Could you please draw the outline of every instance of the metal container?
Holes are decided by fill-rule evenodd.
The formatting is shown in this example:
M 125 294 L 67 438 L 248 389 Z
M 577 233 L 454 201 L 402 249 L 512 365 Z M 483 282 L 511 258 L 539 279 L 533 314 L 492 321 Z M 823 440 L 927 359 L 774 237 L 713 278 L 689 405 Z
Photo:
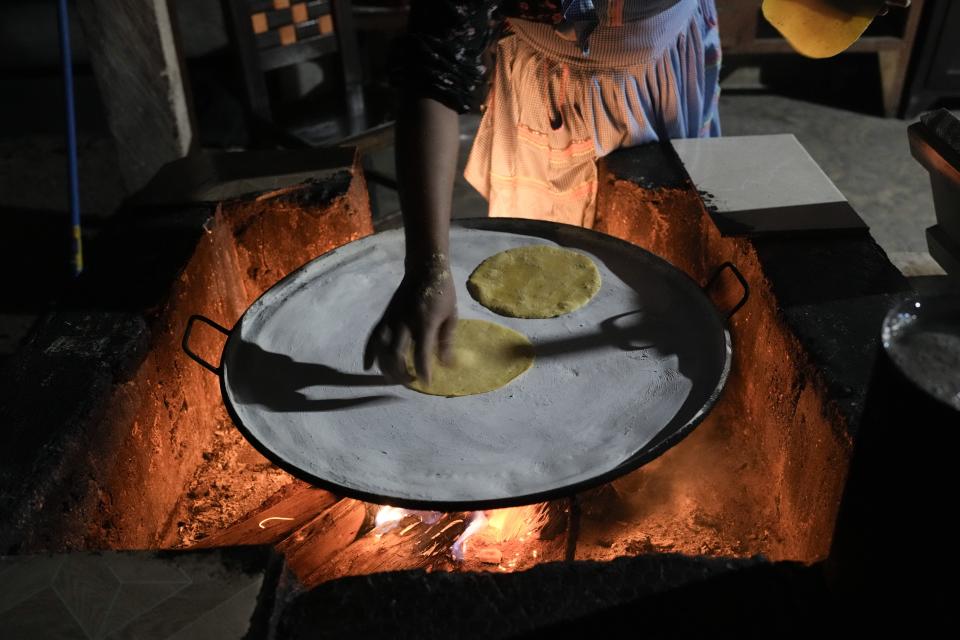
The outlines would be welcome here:
M 882 325 L 882 340 L 886 355 L 905 379 L 939 402 L 960 413 L 960 296 L 946 295 L 937 297 L 919 296 L 907 298 L 889 311 Z

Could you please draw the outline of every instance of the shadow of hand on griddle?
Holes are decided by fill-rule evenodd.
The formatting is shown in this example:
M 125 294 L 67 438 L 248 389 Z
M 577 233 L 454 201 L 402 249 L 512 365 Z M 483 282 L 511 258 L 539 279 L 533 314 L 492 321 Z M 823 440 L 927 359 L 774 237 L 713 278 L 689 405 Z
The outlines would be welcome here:
M 342 410 L 361 405 L 389 402 L 397 398 L 392 395 L 372 395 L 349 398 L 308 398 L 301 390 L 315 386 L 354 387 L 382 386 L 389 384 L 383 375 L 356 374 L 344 372 L 324 364 L 299 362 L 286 355 L 267 351 L 253 343 L 241 340 L 234 360 L 238 369 L 244 374 L 231 381 L 233 390 L 239 400 L 245 404 L 254 404 L 263 406 L 277 412 L 321 412 Z
M 536 357 L 549 357 L 578 352 L 588 351 L 607 346 L 615 346 L 624 351 L 637 351 L 656 348 L 661 352 L 676 352 L 672 346 L 676 341 L 675 333 L 662 322 L 650 322 L 649 317 L 645 317 L 646 311 L 638 309 L 613 316 L 602 321 L 598 331 L 559 340 L 536 342 L 534 346 Z
M 599 330 L 558 340 L 538 342 L 534 344 L 536 358 L 547 358 L 611 347 L 615 347 L 625 352 L 641 352 L 631 357 L 642 359 L 650 358 L 651 371 L 655 371 L 669 358 L 679 374 L 692 384 L 682 398 L 675 414 L 641 450 L 635 453 L 635 457 L 650 456 L 653 451 L 660 451 L 676 442 L 696 426 L 705 414 L 701 412 L 704 406 L 715 401 L 721 388 L 714 385 L 724 379 L 723 364 L 710 357 L 710 349 L 703 349 L 710 341 L 702 342 L 698 336 L 690 333 L 692 327 L 685 325 L 684 317 L 671 316 L 662 308 L 647 308 L 630 311 L 609 317 L 600 323 Z M 708 380 L 714 384 L 700 384 Z

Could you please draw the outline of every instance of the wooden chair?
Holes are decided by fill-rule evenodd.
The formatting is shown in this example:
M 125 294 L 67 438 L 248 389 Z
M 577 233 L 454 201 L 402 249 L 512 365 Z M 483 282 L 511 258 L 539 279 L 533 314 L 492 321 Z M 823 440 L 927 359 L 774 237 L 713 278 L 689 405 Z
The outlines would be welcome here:
M 335 144 L 341 139 L 362 137 L 365 131 L 384 127 L 373 127 L 367 120 L 367 110 L 363 90 L 361 65 L 351 0 L 222 0 L 225 17 L 233 46 L 239 59 L 248 110 L 261 133 L 266 132 L 282 142 L 296 146 L 317 146 L 317 140 L 306 141 L 292 134 L 277 123 L 265 76 L 270 71 L 321 58 L 331 54 L 339 54 L 345 100 L 341 115 L 345 116 L 345 122 L 326 143 Z

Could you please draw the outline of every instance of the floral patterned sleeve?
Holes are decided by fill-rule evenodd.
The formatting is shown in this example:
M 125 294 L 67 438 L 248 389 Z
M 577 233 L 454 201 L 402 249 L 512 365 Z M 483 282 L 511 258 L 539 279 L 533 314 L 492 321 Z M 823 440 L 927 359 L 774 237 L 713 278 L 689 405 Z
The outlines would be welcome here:
M 403 46 L 404 56 L 400 73 L 400 85 L 408 96 L 431 98 L 462 114 L 469 110 L 473 94 L 482 81 L 486 70 L 482 62 L 482 56 L 496 30 L 500 0 L 412 0 L 409 27 Z

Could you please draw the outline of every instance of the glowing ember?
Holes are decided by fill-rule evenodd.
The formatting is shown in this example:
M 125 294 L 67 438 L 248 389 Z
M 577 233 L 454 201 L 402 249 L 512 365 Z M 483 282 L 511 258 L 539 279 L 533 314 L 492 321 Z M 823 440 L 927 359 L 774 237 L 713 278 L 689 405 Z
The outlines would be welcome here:
M 467 542 L 473 535 L 486 525 L 488 520 L 483 511 L 475 511 L 472 515 L 468 526 L 452 546 L 451 551 L 454 558 L 458 561 L 462 561 L 467 548 Z
M 502 559 L 502 552 L 498 549 L 494 548 L 480 549 L 476 554 L 478 560 L 483 563 L 486 564 L 498 565 Z
M 524 541 L 543 524 L 540 520 L 541 504 L 527 507 L 519 507 L 500 509 L 489 512 L 488 522 L 492 540 L 498 543 L 513 540 Z
M 372 534 L 378 540 L 388 533 L 395 532 L 397 536 L 402 537 L 413 531 L 424 531 L 418 528 L 421 524 L 429 526 L 436 525 L 430 532 L 430 541 L 418 555 L 431 556 L 442 550 L 438 545 L 449 544 L 449 556 L 454 562 L 461 564 L 468 560 L 476 564 L 496 565 L 500 571 L 511 571 L 523 564 L 522 558 L 532 559 L 535 563 L 540 556 L 540 551 L 529 547 L 530 543 L 539 539 L 539 533 L 545 522 L 546 505 L 531 506 L 456 514 L 425 511 L 414 511 L 388 506 L 381 506 L 375 516 Z M 445 533 L 456 534 L 455 527 L 459 527 L 459 533 L 452 543 L 442 541 Z
M 375 524 L 374 533 L 381 535 L 396 526 L 399 522 L 408 512 L 403 509 L 388 506 L 384 506 L 379 509 L 375 518 Z
M 292 521 L 295 519 L 291 517 L 280 517 L 274 516 L 272 517 L 265 518 L 258 523 L 259 529 L 265 529 L 268 522 L 275 521 Z
M 420 523 L 430 525 L 435 523 L 444 515 L 440 512 L 407 510 L 390 506 L 381 506 L 375 517 L 375 526 L 372 532 L 378 538 L 397 527 L 403 520 L 409 516 L 413 517 L 414 521 L 406 526 L 400 533 L 401 536 Z

